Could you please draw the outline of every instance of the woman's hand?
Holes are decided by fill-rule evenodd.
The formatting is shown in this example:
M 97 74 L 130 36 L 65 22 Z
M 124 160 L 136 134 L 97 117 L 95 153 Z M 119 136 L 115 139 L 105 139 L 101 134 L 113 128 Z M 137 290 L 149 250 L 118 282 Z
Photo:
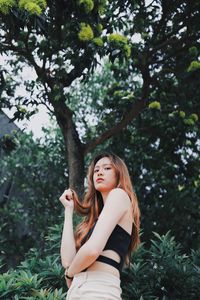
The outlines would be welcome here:
M 65 208 L 65 209 L 70 210 L 73 212 L 74 208 L 73 193 L 74 192 L 70 189 L 66 189 L 68 190 L 65 190 L 63 194 L 61 195 L 59 199 Z
M 66 283 L 68 288 L 70 288 L 71 285 L 73 280 L 66 278 Z
M 72 283 L 73 279 L 70 279 L 65 276 L 67 287 L 70 288 L 70 287 Z M 65 275 L 67 274 L 68 268 L 65 270 Z

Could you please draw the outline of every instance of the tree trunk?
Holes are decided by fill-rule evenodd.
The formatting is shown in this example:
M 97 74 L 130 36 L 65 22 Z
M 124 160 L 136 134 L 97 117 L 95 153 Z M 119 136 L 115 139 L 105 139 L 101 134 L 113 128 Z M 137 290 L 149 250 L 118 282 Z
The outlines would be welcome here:
M 78 134 L 72 121 L 71 119 L 69 122 L 69 126 L 65 132 L 63 132 L 67 154 L 67 158 L 69 170 L 69 186 L 77 192 L 81 200 L 82 198 L 83 200 L 84 188 L 84 180 L 85 176 L 84 167 L 84 154 L 82 145 L 79 139 Z
M 55 109 L 55 113 L 57 121 L 61 129 L 64 139 L 66 151 L 66 158 L 68 163 L 69 187 L 75 190 L 79 196 L 81 200 L 83 199 L 84 189 L 84 180 L 85 176 L 84 167 L 84 156 L 83 145 L 80 140 L 73 121 L 72 118 L 72 113 L 67 107 L 64 103 L 60 103 Z M 67 182 L 66 185 L 67 188 Z

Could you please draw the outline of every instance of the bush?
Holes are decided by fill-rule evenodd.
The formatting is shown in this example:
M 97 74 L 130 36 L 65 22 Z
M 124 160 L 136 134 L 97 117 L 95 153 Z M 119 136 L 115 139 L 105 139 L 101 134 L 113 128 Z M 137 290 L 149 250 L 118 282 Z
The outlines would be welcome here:
M 11 267 L 18 265 L 20 261 L 24 260 L 25 253 L 32 247 L 45 248 L 44 237 L 46 234 L 46 228 L 60 221 L 63 210 L 63 207 L 59 201 L 59 197 L 61 193 L 68 184 L 68 179 L 67 164 L 65 160 L 61 134 L 55 130 L 46 129 L 43 143 L 39 140 L 34 141 L 32 134 L 22 134 L 16 137 L 18 145 L 14 151 L 0 160 L 0 186 L 3 186 L 5 191 L 0 200 L 1 204 L 0 209 L 1 220 L 0 221 L 0 252 L 6 264 L 3 271 L 5 272 Z
M 198 299 L 200 292 L 199 279 L 200 281 L 200 251 L 191 250 L 191 255 L 186 255 L 181 251 L 182 249 L 181 245 L 176 243 L 173 237 L 170 236 L 170 231 L 161 236 L 159 234 L 154 232 L 155 240 L 151 240 L 151 245 L 149 249 L 145 249 L 143 243 L 133 255 L 131 269 L 124 270 L 122 279 L 123 297 L 124 300 L 139 300 L 146 299 L 179 300 Z
M 194 300 L 198 299 L 200 292 L 199 279 L 200 281 L 200 250 L 197 251 L 191 250 L 191 254 L 187 256 L 183 253 L 181 245 L 176 243 L 174 239 L 169 232 L 162 236 L 154 232 L 155 239 L 151 240 L 151 246 L 147 250 L 143 242 L 133 254 L 131 260 L 131 269 L 124 268 L 122 275 L 122 300 L 148 300 L 152 299 L 173 300 Z M 26 260 L 19 265 L 15 270 L 10 270 L 0 276 L 0 299 L 6 300 L 29 299 L 45 299 L 60 300 L 65 299 L 67 288 L 64 277 L 64 271 L 61 265 L 59 255 L 59 251 L 61 235 L 61 226 L 50 227 L 48 236 L 46 238 L 46 250 L 42 253 L 35 249 L 31 249 L 27 255 Z
M 50 229 L 50 234 L 46 238 L 46 248 L 44 252 L 32 248 L 26 256 L 26 258 L 15 270 L 11 269 L 5 273 L 0 276 L 0 299 L 7 300 L 30 299 L 28 300 L 37 299 L 61 300 L 66 298 L 66 286 L 64 276 L 64 271 L 61 265 L 59 255 L 59 248 L 61 236 L 61 227 L 56 226 Z

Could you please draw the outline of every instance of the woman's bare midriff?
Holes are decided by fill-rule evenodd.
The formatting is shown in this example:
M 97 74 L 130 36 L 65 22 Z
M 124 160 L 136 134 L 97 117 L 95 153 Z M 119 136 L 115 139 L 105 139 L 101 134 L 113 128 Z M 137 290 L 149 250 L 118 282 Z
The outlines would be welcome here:
M 119 278 L 120 276 L 119 270 L 110 265 L 99 261 L 95 261 L 94 263 L 87 268 L 87 271 L 102 271 L 110 273 Z M 118 224 L 119 225 L 129 233 L 131 233 L 132 229 L 132 209 L 130 209 L 122 218 Z M 115 251 L 111 250 L 103 250 L 100 255 L 108 257 L 116 261 L 116 262 L 120 262 L 120 256 Z
M 87 271 L 102 271 L 110 273 L 119 278 L 120 276 L 120 274 L 118 270 L 114 267 L 105 263 L 97 261 L 95 261 L 92 265 L 87 268 Z M 119 256 L 117 253 L 112 250 L 105 250 L 100 254 L 102 255 L 113 259 L 117 261 L 118 262 L 120 261 Z M 117 258 L 119 259 L 116 259 Z

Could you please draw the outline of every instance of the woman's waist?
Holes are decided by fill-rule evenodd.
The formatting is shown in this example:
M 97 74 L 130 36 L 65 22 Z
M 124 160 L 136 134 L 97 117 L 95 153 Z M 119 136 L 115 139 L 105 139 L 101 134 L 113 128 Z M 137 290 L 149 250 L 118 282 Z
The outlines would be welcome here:
M 88 267 L 86 271 L 100 271 L 107 272 L 117 277 L 118 278 L 120 278 L 120 274 L 119 270 L 114 267 L 103 262 L 95 261 L 92 265 Z

